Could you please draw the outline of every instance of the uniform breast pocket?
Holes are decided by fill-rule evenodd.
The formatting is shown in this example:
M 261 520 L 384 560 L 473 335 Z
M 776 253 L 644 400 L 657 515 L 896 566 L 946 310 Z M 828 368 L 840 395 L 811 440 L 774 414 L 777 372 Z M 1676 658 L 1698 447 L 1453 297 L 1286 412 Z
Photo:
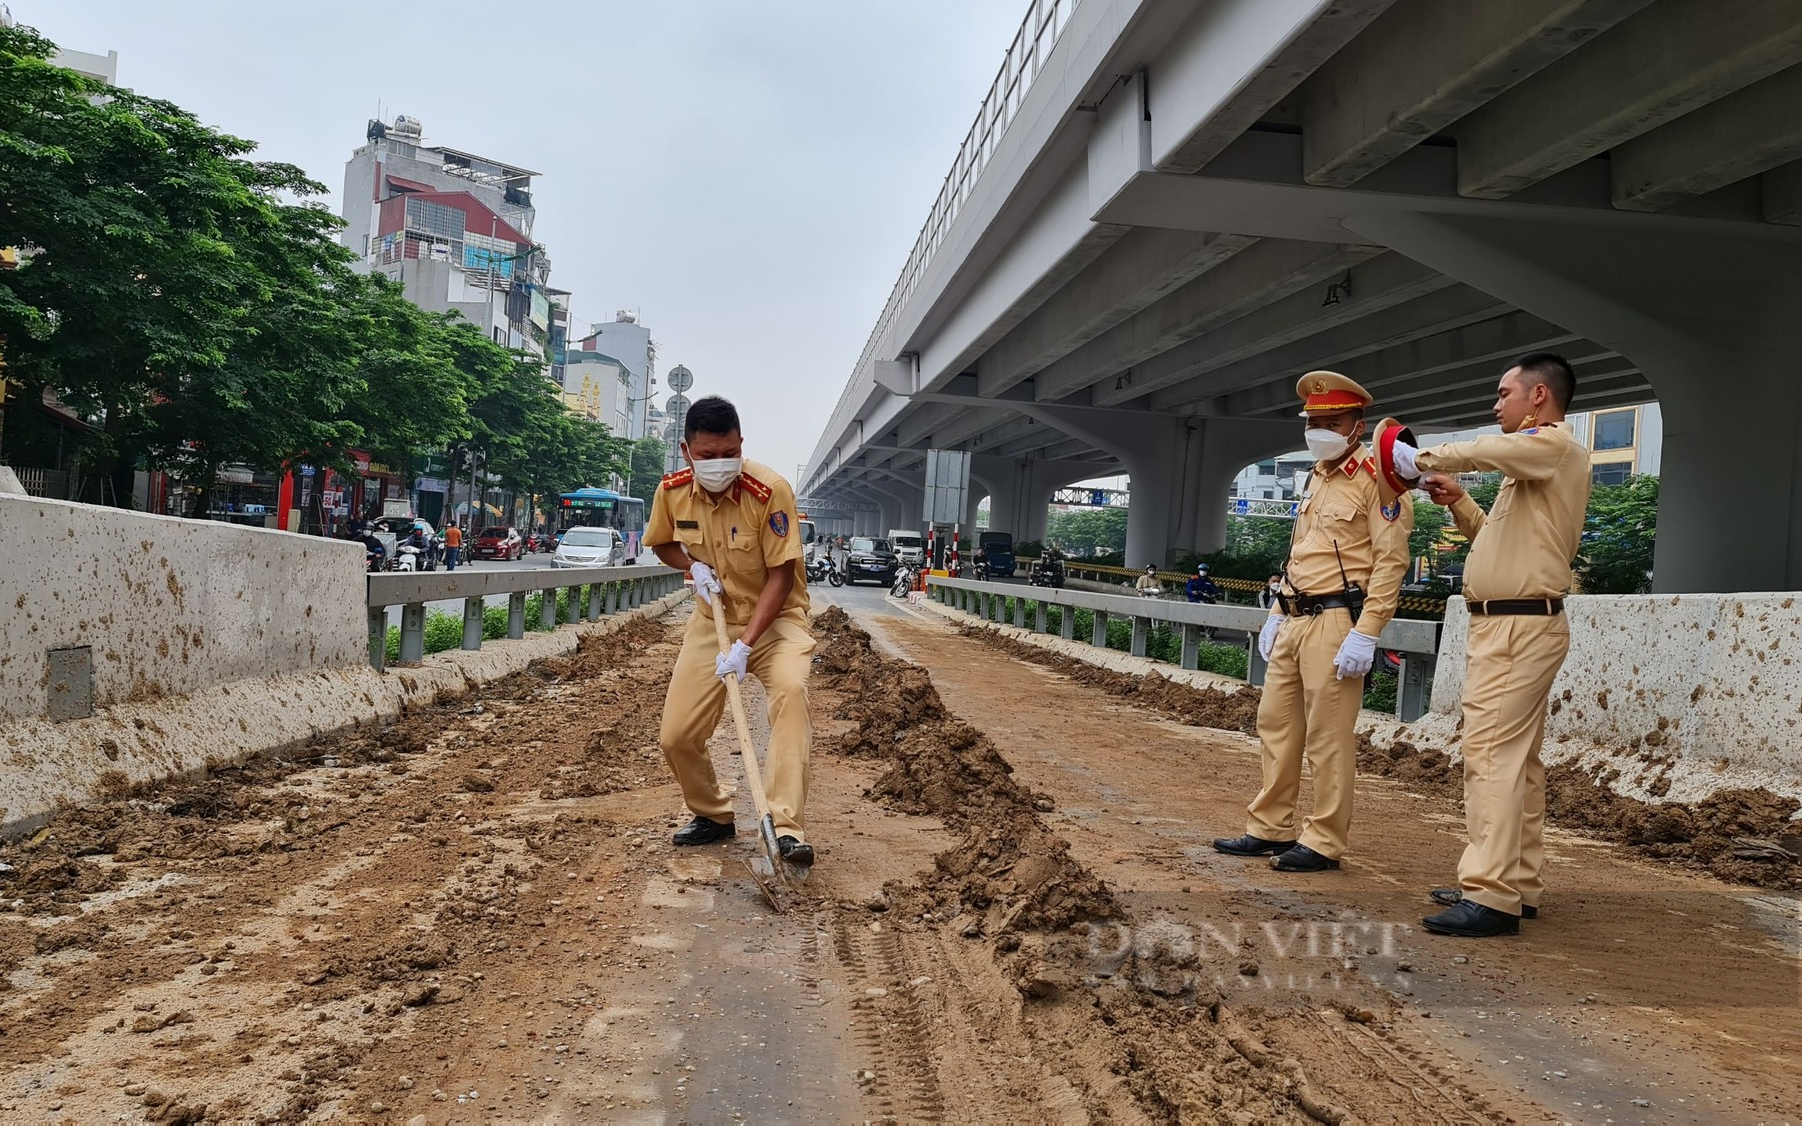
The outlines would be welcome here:
M 736 534 L 730 537 L 727 565 L 738 571 L 754 571 L 761 568 L 763 559 L 759 537 L 753 533 L 749 534 L 741 528 Z
M 1317 512 L 1317 526 L 1326 538 L 1342 542 L 1353 527 L 1360 512 L 1355 506 L 1339 501 L 1321 505 Z

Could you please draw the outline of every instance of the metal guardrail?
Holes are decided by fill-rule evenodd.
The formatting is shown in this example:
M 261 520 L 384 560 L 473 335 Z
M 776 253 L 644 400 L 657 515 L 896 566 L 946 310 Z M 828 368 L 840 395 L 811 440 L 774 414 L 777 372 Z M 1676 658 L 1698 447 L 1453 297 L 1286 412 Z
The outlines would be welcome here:
M 1130 654 L 1145 658 L 1153 622 L 1182 627 L 1181 668 L 1197 670 L 1204 629 L 1228 629 L 1247 633 L 1247 682 L 1262 686 L 1267 666 L 1257 651 L 1257 635 L 1269 612 L 1253 607 L 1195 603 L 950 578 L 928 575 L 925 580 L 930 598 L 981 618 L 1006 624 L 1007 601 L 1013 599 L 1013 626 L 1028 629 L 1027 606 L 1034 604 L 1032 631 L 1046 633 L 1049 605 L 1092 611 L 1093 619 L 1089 641 L 1093 646 L 1106 647 L 1108 622 L 1115 617 L 1133 622 Z M 1392 618 L 1379 637 L 1379 647 L 1403 655 L 1397 690 L 1397 717 L 1404 722 L 1414 722 L 1428 709 L 1441 627 L 1437 622 Z M 1060 637 L 1074 640 L 1074 612 L 1060 614 Z
M 1065 559 L 1066 572 L 1075 575 L 1089 574 L 1135 581 L 1144 571 L 1108 565 L 1090 564 Z M 1403 594 L 1398 601 L 1398 609 L 1444 615 L 1447 602 L 1446 596 L 1431 595 Z M 1231 579 L 1215 577 L 1214 582 L 1222 589 L 1254 594 L 1263 588 L 1264 583 L 1256 580 Z M 1157 576 L 1163 581 L 1181 585 L 1191 577 L 1187 572 L 1160 571 Z M 1018 562 L 1029 565 L 1033 560 L 1029 557 L 1020 557 Z
M 477 570 L 383 573 L 367 575 L 367 596 L 370 664 L 379 671 L 385 667 L 387 634 L 386 612 L 390 606 L 401 606 L 399 663 L 416 664 L 423 658 L 426 602 L 464 599 L 462 650 L 478 650 L 481 646 L 487 597 L 509 594 L 508 639 L 524 638 L 527 596 L 541 592 L 540 628 L 553 631 L 558 623 L 557 591 L 569 590 L 569 605 L 587 621 L 647 604 L 683 586 L 683 574 L 660 564 L 537 570 Z

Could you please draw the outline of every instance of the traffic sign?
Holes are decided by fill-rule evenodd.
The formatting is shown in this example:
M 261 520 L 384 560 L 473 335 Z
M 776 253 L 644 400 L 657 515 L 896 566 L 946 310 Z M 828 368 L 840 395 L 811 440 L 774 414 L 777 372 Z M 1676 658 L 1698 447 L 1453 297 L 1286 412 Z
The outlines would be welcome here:
M 693 386 L 693 373 L 683 365 L 678 365 L 668 372 L 668 385 L 672 391 L 679 393 L 685 392 Z

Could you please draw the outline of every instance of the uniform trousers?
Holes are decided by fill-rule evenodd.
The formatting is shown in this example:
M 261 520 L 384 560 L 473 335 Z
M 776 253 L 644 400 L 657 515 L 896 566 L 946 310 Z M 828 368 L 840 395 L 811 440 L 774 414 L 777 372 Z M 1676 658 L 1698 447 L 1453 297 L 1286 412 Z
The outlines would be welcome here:
M 1543 890 L 1545 778 L 1541 757 L 1550 688 L 1568 652 L 1570 640 L 1565 615 L 1470 616 L 1465 685 L 1462 700 L 1462 743 L 1467 841 L 1458 869 L 1463 897 L 1496 910 L 1519 916 L 1523 905 L 1537 907 Z
M 1272 842 L 1295 840 L 1328 858 L 1339 859 L 1346 850 L 1352 813 L 1356 760 L 1355 724 L 1362 701 L 1364 678 L 1337 679 L 1334 660 L 1353 623 L 1345 608 L 1329 608 L 1316 615 L 1289 616 L 1282 622 L 1274 643 L 1257 716 L 1262 760 L 1262 789 L 1248 808 L 1248 833 Z M 1313 778 L 1313 807 L 1297 835 L 1295 820 L 1304 757 Z
M 804 814 L 809 783 L 812 732 L 807 683 L 815 643 L 801 624 L 780 618 L 757 642 L 747 662 L 748 672 L 762 684 L 767 698 L 771 739 L 762 775 L 776 833 L 804 840 Z M 714 672 L 719 651 L 713 619 L 698 606 L 689 619 L 669 687 L 661 720 L 660 745 L 682 790 L 685 803 L 694 814 L 725 823 L 734 817 L 730 794 L 721 787 L 706 744 L 715 731 L 727 703 L 727 688 Z M 729 637 L 740 631 L 729 627 Z

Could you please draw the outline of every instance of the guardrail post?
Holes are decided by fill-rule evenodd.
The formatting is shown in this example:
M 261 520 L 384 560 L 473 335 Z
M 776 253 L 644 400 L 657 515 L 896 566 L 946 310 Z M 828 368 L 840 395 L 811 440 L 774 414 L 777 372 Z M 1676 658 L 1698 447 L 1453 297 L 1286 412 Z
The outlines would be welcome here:
M 610 582 L 605 585 L 604 591 L 605 607 L 605 614 L 610 615 L 617 613 L 620 608 L 620 582 Z
M 1041 634 L 1046 632 L 1048 619 L 1048 603 L 1044 600 L 1037 600 L 1034 605 L 1035 614 L 1033 632 Z
M 1108 633 L 1108 615 L 1106 611 L 1096 610 L 1092 612 L 1091 644 L 1097 647 L 1106 648 Z
M 463 632 L 460 647 L 464 650 L 479 650 L 481 646 L 484 622 L 485 599 L 479 596 L 464 598 L 464 609 Z
M 521 591 L 511 593 L 509 597 L 507 635 L 509 639 L 522 639 L 525 632 L 525 618 L 526 592 Z
M 1022 629 L 1026 628 L 1027 614 L 1027 600 L 1023 597 L 1016 597 L 1014 601 L 1014 624 L 1016 628 Z
M 588 589 L 587 612 L 586 616 L 589 621 L 595 621 L 600 619 L 603 613 L 604 583 L 592 583 Z
M 630 582 L 631 592 L 631 604 L 634 609 L 640 608 L 645 603 L 643 580 L 633 578 Z
M 1190 623 L 1184 623 L 1182 631 L 1182 643 L 1180 661 L 1180 667 L 1186 670 L 1197 670 L 1199 666 L 1199 647 L 1202 636 L 1202 626 Z
M 367 612 L 368 632 L 368 655 L 371 666 L 379 672 L 385 669 L 387 628 L 386 607 L 369 607 Z
M 402 607 L 398 660 L 402 664 L 417 664 L 423 659 L 423 631 L 426 612 L 424 603 L 409 603 Z
M 998 623 L 1005 624 L 1007 617 L 1007 608 L 1008 596 L 1004 594 L 997 594 L 993 600 L 993 620 Z
M 1148 652 L 1148 642 L 1152 619 L 1136 615 L 1133 619 L 1130 654 L 1136 657 L 1146 657 Z
M 1398 674 L 1397 707 L 1397 716 L 1403 723 L 1412 723 L 1419 719 L 1430 707 L 1430 683 L 1436 663 L 1435 657 L 1423 654 L 1404 654 L 1402 666 Z
M 572 624 L 581 621 L 581 601 L 582 587 L 578 586 L 567 587 L 568 621 Z
M 1074 640 L 1075 620 L 1075 605 L 1062 605 L 1060 609 L 1060 635 L 1064 640 Z
M 1249 685 L 1261 687 L 1264 683 L 1268 669 L 1268 665 L 1259 651 L 1259 639 L 1258 634 L 1254 633 L 1248 637 L 1248 666 L 1247 681 Z

